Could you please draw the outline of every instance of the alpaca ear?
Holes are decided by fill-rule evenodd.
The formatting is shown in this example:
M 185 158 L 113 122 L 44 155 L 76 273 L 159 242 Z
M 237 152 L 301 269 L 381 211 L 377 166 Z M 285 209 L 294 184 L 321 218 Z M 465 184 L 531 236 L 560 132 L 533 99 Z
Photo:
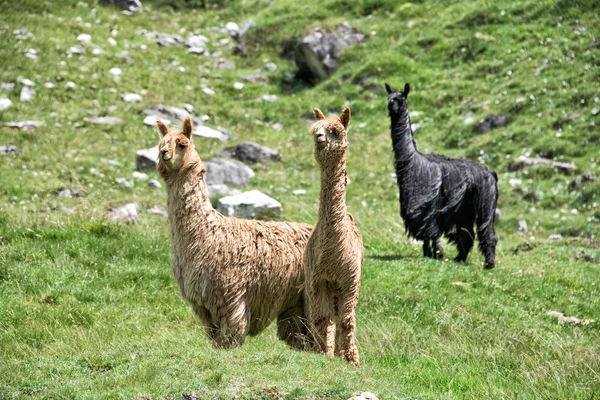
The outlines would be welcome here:
M 350 107 L 346 106 L 340 115 L 340 119 L 345 130 L 346 130 L 347 132 L 350 121 L 351 115 Z
M 325 115 L 323 113 L 319 108 L 315 108 L 313 111 L 313 113 L 314 115 L 317 120 L 321 120 L 325 119 Z
M 385 87 L 388 94 L 388 95 L 392 93 L 393 93 L 393 91 L 391 87 L 386 83 L 385 82 Z
M 188 116 L 187 115 L 183 123 L 182 130 L 183 135 L 184 135 L 189 139 L 191 139 L 193 130 L 191 118 Z
M 410 91 L 410 84 L 408 83 L 406 83 L 404 89 L 403 95 L 406 99 Z
M 169 131 L 169 128 L 158 118 L 156 118 L 156 125 L 157 127 L 161 138 L 167 135 Z

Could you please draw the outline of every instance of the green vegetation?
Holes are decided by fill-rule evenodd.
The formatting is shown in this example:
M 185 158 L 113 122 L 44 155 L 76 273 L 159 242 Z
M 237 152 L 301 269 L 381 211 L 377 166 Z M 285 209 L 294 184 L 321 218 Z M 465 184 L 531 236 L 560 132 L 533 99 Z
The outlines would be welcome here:
M 70 0 L 0 1 L 0 82 L 18 82 L 19 76 L 36 82 L 33 101 L 19 102 L 20 83 L 14 91 L 0 90 L 0 97 L 9 97 L 14 105 L 0 114 L 1 121 L 40 120 L 46 125 L 26 132 L 0 126 L 0 145 L 17 144 L 19 154 L 0 157 L 0 399 L 179 399 L 182 393 L 193 393 L 200 398 L 348 398 L 353 391 L 372 391 L 381 399 L 420 398 L 502 398 L 595 399 L 600 397 L 600 179 L 570 190 L 569 183 L 580 173 L 599 175 L 600 131 L 597 127 L 600 77 L 598 50 L 600 2 L 545 0 L 404 3 L 390 0 L 230 1 L 194 11 L 182 0 L 175 12 L 160 0 L 143 2 L 153 8 L 129 17 L 112 8 Z M 339 112 L 346 101 L 351 105 L 348 204 L 365 238 L 366 260 L 358 316 L 358 340 L 362 366 L 356 369 L 339 360 L 293 351 L 275 339 L 274 325 L 233 352 L 213 349 L 189 307 L 181 299 L 170 269 L 169 227 L 165 218 L 142 211 L 139 224 L 124 227 L 106 218 L 108 207 L 134 201 L 146 208 L 167 203 L 164 189 L 153 189 L 138 181 L 133 189 L 115 184 L 116 177 L 132 178 L 136 150 L 156 145 L 157 133 L 142 124 L 144 107 L 159 103 L 178 106 L 191 102 L 198 115 L 209 114 L 211 126 L 220 125 L 234 132 L 228 144 L 251 140 L 280 150 L 284 161 L 257 167 L 251 186 L 282 201 L 285 220 L 315 222 L 320 182 L 305 121 L 315 105 L 327 113 Z M 498 268 L 483 272 L 483 258 L 474 251 L 466 264 L 423 259 L 419 245 L 406 238 L 398 213 L 397 188 L 394 180 L 384 81 L 395 87 L 411 82 L 410 109 L 424 113 L 412 121 L 421 125 L 415 134 L 420 150 L 479 160 L 497 171 L 500 181 Z M 285 79 L 295 66 L 280 55 L 314 26 L 331 27 L 344 20 L 367 35 L 367 41 L 344 52 L 339 67 L 331 78 L 313 87 Z M 210 39 L 209 49 L 235 62 L 235 70 L 218 70 L 215 57 L 190 55 L 184 47 L 161 48 L 138 32 L 143 29 L 175 34 L 199 30 Z M 247 55 L 233 53 L 233 46 L 213 47 L 226 34 L 208 28 L 234 21 L 241 24 L 251 17 L 257 25 L 246 36 Z M 525 153 L 574 162 L 578 168 L 571 176 L 545 165 L 510 173 L 510 162 Z M 469 113 L 476 121 L 490 114 L 506 114 L 511 124 L 481 135 L 463 122 Z M 235 90 L 232 83 L 273 61 L 280 69 L 268 73 L 269 83 L 245 83 L 244 90 Z M 65 55 L 80 33 L 88 33 L 103 54 Z M 585 326 L 571 326 L 545 314 L 551 310 L 597 321 Z M 208 158 L 224 144 L 207 139 L 195 139 L 201 157 Z M 108 115 L 124 119 L 123 126 L 90 125 L 83 118 Z M 146 90 L 143 102 L 131 105 L 120 100 L 121 94 Z M 58 198 L 58 188 L 83 189 L 83 198 Z M 28 28 L 36 38 L 16 40 L 14 29 Z M 255 101 L 264 94 L 277 94 L 277 102 Z M 518 220 L 527 220 L 529 232 L 517 233 Z M 30 47 L 38 51 L 38 61 L 24 56 Z M 123 69 L 119 80 L 108 73 L 113 66 Z M 556 129 L 570 112 L 581 115 Z M 215 89 L 214 97 L 202 92 L 202 85 Z M 547 241 L 549 234 L 562 234 L 563 240 Z M 304 196 L 291 194 L 294 189 L 306 189 Z M 284 124 L 281 131 L 271 128 L 276 121 Z M 116 47 L 107 41 L 115 30 Z M 47 80 L 56 84 L 54 89 L 43 88 Z M 445 244 L 449 258 L 457 251 Z M 122 166 L 107 164 L 103 159 L 118 161 Z

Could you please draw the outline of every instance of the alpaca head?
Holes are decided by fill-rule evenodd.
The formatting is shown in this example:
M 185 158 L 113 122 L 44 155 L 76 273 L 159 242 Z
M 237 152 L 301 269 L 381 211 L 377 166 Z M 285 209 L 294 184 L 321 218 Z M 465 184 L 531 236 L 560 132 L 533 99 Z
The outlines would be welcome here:
M 311 131 L 313 135 L 315 144 L 315 158 L 320 162 L 333 156 L 338 155 L 343 155 L 348 145 L 347 136 L 351 113 L 349 107 L 345 107 L 340 116 L 330 116 L 327 119 L 319 108 L 314 108 L 314 114 L 316 121 L 311 127 Z
M 385 87 L 388 94 L 388 108 L 390 115 L 399 113 L 402 109 L 407 109 L 407 98 L 410 91 L 410 87 L 409 83 L 406 83 L 403 92 L 399 92 L 394 90 L 385 82 Z
M 159 151 L 159 158 L 158 169 L 163 178 L 169 175 L 175 174 L 200 161 L 196 151 L 192 137 L 192 123 L 190 117 L 186 117 L 183 123 L 180 131 L 170 130 L 161 120 L 157 118 L 157 126 L 160 134 Z

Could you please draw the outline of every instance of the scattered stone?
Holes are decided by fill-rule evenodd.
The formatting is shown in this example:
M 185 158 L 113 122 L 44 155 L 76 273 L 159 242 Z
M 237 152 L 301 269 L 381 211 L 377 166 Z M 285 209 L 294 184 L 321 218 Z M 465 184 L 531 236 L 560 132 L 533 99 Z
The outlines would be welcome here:
M 528 226 L 526 221 L 524 220 L 519 220 L 518 223 L 518 231 L 521 232 L 528 232 Z
M 520 185 L 523 183 L 521 179 L 516 179 L 512 178 L 514 179 L 509 179 L 509 185 L 512 187 Z
M 194 125 L 203 125 L 204 121 L 190 114 L 187 110 L 172 106 L 167 106 L 160 104 L 144 109 L 143 113 L 149 116 L 153 116 L 159 118 L 168 125 L 164 120 L 182 122 L 186 116 L 190 116 Z
M 38 59 L 37 50 L 30 48 L 26 53 L 25 55 L 26 57 L 31 59 L 36 60 Z
M 21 29 L 13 30 L 13 34 L 14 34 L 17 40 L 23 40 L 27 39 L 34 38 L 34 35 L 27 29 L 23 28 Z
M 76 84 L 74 82 L 70 81 L 68 81 L 67 83 L 66 81 L 65 87 L 68 89 L 74 89 L 76 88 Z
M 67 50 L 67 54 L 70 55 L 79 54 L 83 54 L 85 51 L 84 47 L 80 45 L 77 45 L 73 46 Z
M 374 394 L 370 392 L 365 392 L 359 393 L 357 392 L 352 395 L 348 400 L 378 400 L 377 396 Z
M 109 73 L 115 76 L 120 76 L 122 74 L 122 70 L 120 68 L 114 67 L 109 70 Z
M 158 215 L 168 218 L 168 212 L 164 207 L 158 206 L 154 206 L 154 207 L 147 209 L 147 212 L 154 215 Z
M 138 219 L 138 210 L 139 206 L 135 203 L 130 203 L 119 207 L 111 208 L 109 214 L 109 218 L 113 221 L 121 222 L 126 223 L 135 223 Z
M 278 122 L 272 125 L 272 129 L 273 129 L 277 131 L 281 131 L 283 129 L 284 125 L 282 123 Z
M 157 188 L 161 188 L 162 186 L 160 182 L 156 179 L 152 179 L 148 181 L 148 186 L 150 187 Z
M 509 171 L 518 171 L 530 166 L 534 166 L 542 164 L 545 165 L 549 165 L 555 167 L 562 172 L 569 172 L 576 169 L 576 165 L 572 162 L 560 162 L 549 159 L 537 157 L 529 157 L 522 155 L 515 160 L 509 167 Z
M 243 142 L 236 146 L 225 149 L 219 152 L 219 155 L 229 158 L 235 158 L 243 162 L 252 164 L 257 163 L 268 163 L 272 161 L 281 161 L 281 155 L 277 152 L 267 147 L 259 145 L 253 142 Z
M 188 53 L 193 54 L 200 55 L 205 54 L 203 53 L 207 50 L 204 48 L 195 47 L 191 47 L 188 49 Z
M 10 145 L 6 146 L 4 145 L 0 145 L 0 156 L 2 156 L 15 154 L 20 150 L 14 145 Z
M 3 111 L 7 109 L 12 106 L 12 102 L 10 99 L 6 98 L 0 98 L 0 111 Z
M 234 89 L 238 90 L 242 90 L 244 88 L 244 84 L 240 82 L 235 82 L 233 86 L 234 88 Z
M 296 45 L 295 54 L 295 61 L 298 67 L 297 78 L 313 83 L 316 83 L 329 77 L 336 67 L 342 51 L 343 50 L 364 41 L 365 35 L 351 27 L 346 21 L 337 26 L 336 30 L 331 32 L 323 32 L 319 28 L 314 32 L 303 38 L 301 42 Z
M 78 41 L 84 44 L 90 44 L 91 42 L 91 35 L 83 33 L 84 34 L 80 34 L 77 38 Z
M 155 170 L 158 160 L 159 155 L 159 151 L 158 146 L 148 149 L 144 149 L 136 151 L 136 169 L 140 171 L 145 170 Z
M 583 183 L 588 182 L 592 182 L 596 180 L 596 177 L 590 173 L 584 173 L 584 174 L 576 176 L 576 177 L 569 185 L 570 189 L 575 189 L 582 185 Z
M 563 238 L 564 237 L 560 234 L 552 234 L 548 236 L 548 240 L 562 240 Z
M 106 164 L 109 165 L 116 167 L 122 167 L 122 163 L 119 162 L 115 160 L 102 158 L 101 161 Z
M 24 86 L 21 91 L 20 94 L 20 101 L 31 101 L 36 92 L 35 90 L 27 86 Z
M 55 84 L 51 82 L 46 82 L 45 84 L 44 82 L 44 87 L 48 89 L 51 89 L 55 87 Z
M 142 172 L 135 171 L 131 174 L 133 178 L 138 180 L 145 181 L 149 178 L 147 174 Z
M 194 110 L 194 108 L 191 104 L 185 103 L 183 105 L 185 110 L 189 113 L 192 114 Z
M 85 196 L 85 193 L 81 190 L 77 189 L 61 188 L 57 190 L 57 194 L 59 197 L 68 198 L 80 198 Z
M 302 189 L 298 189 L 291 192 L 295 195 L 303 195 L 307 193 L 306 190 Z
M 43 124 L 42 122 L 30 120 L 26 120 L 28 121 L 10 122 L 5 123 L 5 126 L 12 128 L 15 128 L 24 130 L 28 130 L 36 128 L 42 126 Z
M 107 40 L 110 45 L 115 46 L 117 45 L 117 43 L 115 39 L 111 37 L 110 36 Z
M 127 10 L 133 12 L 135 12 L 141 10 L 142 6 L 142 4 L 140 0 L 101 0 L 100 2 L 101 4 L 110 5 L 114 5 L 122 9 L 123 10 Z
M 0 84 L 0 88 L 4 90 L 14 90 L 15 86 L 16 86 L 15 83 L 9 83 L 3 82 Z
M 171 35 L 164 33 L 156 33 L 157 38 L 156 42 L 159 46 L 166 47 L 176 46 L 185 44 L 186 41 L 180 36 L 178 35 Z
M 128 93 L 125 94 L 120 97 L 126 102 L 135 103 L 140 102 L 142 101 L 142 97 L 138 94 Z
M 119 118 L 110 116 L 106 116 L 104 117 L 87 117 L 84 119 L 85 121 L 93 124 L 102 125 L 116 125 L 123 124 L 123 120 Z
M 489 115 L 482 120 L 474 126 L 474 130 L 479 133 L 486 133 L 494 129 L 508 125 L 509 121 L 505 116 L 501 115 Z
M 157 117 L 155 116 L 147 116 L 146 118 L 145 116 L 143 123 L 148 126 L 156 126 L 157 124 Z M 167 119 L 161 119 L 164 124 L 169 125 L 171 124 L 171 120 Z
M 121 177 L 122 178 L 117 178 L 115 181 L 122 186 L 127 188 L 131 188 L 134 187 L 134 182 Z
M 265 77 L 261 75 L 245 75 L 247 76 L 242 76 L 241 79 L 247 82 L 252 83 L 267 83 L 268 81 L 269 80 Z
M 205 87 L 206 88 L 202 88 L 202 91 L 207 95 L 211 96 L 215 94 L 215 91 L 212 89 Z
M 205 50 L 206 48 L 206 44 L 207 44 L 209 40 L 205 36 L 201 35 L 193 35 L 188 37 L 185 41 L 185 45 L 190 48 L 197 48 Z
M 240 33 L 240 29 L 237 23 L 233 22 L 228 22 L 225 27 L 225 30 L 226 28 L 228 34 L 233 37 L 238 37 Z
M 266 220 L 277 220 L 281 219 L 282 209 L 281 204 L 276 200 L 257 190 L 244 192 L 237 195 L 224 197 L 218 200 L 217 209 L 226 216 L 242 218 Z
M 244 187 L 248 185 L 250 178 L 254 175 L 254 171 L 244 164 L 238 161 L 233 160 L 216 158 L 205 162 L 207 173 L 206 179 L 208 184 L 229 184 L 240 187 Z
M 557 129 L 561 129 L 564 124 L 580 118 L 581 114 L 574 112 L 568 113 L 565 117 L 558 120 L 553 124 L 553 128 L 559 130 Z
M 219 58 L 216 64 L 217 68 L 226 70 L 235 69 L 236 66 L 234 62 L 230 60 L 223 58 Z
M 236 195 L 241 193 L 241 191 L 236 189 L 229 188 L 227 185 L 221 184 L 207 184 L 208 191 L 209 195 L 209 197 L 213 198 L 219 196 L 231 196 Z
M 547 315 L 557 318 L 559 323 L 567 323 L 573 326 L 576 326 L 581 325 L 586 326 L 596 321 L 589 319 L 580 320 L 579 318 L 573 316 L 569 317 L 564 315 L 562 312 L 554 311 L 549 311 L 548 310 Z
M 225 134 L 217 130 L 205 126 L 199 125 L 201 126 L 195 126 L 193 131 L 193 135 L 208 138 L 215 138 L 225 142 L 228 140 L 228 135 Z
M 63 212 L 67 214 L 72 215 L 76 214 L 76 209 L 74 208 L 64 207 L 66 206 L 61 206 L 60 209 Z
M 277 101 L 278 97 L 276 96 L 278 95 L 266 94 L 262 96 L 262 100 L 270 102 L 274 102 Z

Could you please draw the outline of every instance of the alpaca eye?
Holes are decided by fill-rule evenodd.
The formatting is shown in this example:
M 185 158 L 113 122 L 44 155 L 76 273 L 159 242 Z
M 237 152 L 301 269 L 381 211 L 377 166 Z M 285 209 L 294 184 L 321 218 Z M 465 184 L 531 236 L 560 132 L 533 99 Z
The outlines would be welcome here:
M 177 147 L 180 149 L 185 149 L 187 145 L 188 144 L 181 143 L 177 143 Z

